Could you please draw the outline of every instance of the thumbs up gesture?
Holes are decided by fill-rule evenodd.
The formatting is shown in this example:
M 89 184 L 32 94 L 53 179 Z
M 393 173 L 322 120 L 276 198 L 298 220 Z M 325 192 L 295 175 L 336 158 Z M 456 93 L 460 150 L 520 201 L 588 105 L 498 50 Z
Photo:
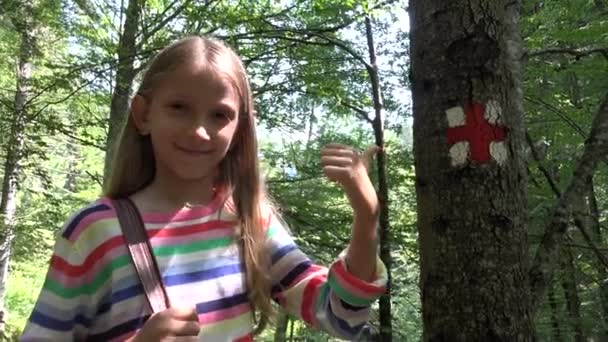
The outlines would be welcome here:
M 325 176 L 332 181 L 337 182 L 344 189 L 350 204 L 353 209 L 355 218 L 366 221 L 374 221 L 378 218 L 379 208 L 377 195 L 368 174 L 374 155 L 379 151 L 379 147 L 374 145 L 370 147 L 362 153 L 349 146 L 331 143 L 325 146 L 321 152 L 321 163 Z

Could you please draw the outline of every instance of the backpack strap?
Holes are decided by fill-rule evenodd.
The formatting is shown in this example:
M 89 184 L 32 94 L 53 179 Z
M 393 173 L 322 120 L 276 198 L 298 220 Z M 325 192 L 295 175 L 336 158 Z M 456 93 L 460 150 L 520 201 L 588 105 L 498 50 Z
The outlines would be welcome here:
M 159 269 L 153 254 L 143 221 L 138 210 L 132 201 L 127 198 L 122 199 L 114 199 L 113 201 L 126 245 L 145 293 L 148 302 L 153 313 L 159 312 L 164 310 L 170 306 L 168 297 L 160 275 Z

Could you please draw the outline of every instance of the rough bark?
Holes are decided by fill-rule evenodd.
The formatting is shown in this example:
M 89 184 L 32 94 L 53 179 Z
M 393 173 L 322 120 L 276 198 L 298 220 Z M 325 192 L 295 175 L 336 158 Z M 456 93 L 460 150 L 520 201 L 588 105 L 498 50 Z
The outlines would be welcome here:
M 561 264 L 564 275 L 562 279 L 562 285 L 564 292 L 564 296 L 566 300 L 566 306 L 569 316 L 569 322 L 572 327 L 574 335 L 574 341 L 579 342 L 585 341 L 583 331 L 580 310 L 581 304 L 577 288 L 576 275 L 576 271 L 572 254 L 570 248 L 565 248 L 561 254 Z
M 523 154 L 524 131 L 521 82 L 521 44 L 517 26 L 520 7 L 518 1 L 471 1 L 411 0 L 409 9 L 412 28 L 410 33 L 411 69 L 414 121 L 414 145 L 421 271 L 420 280 L 424 329 L 423 341 L 531 341 L 535 339 L 528 291 L 526 215 L 526 175 Z M 454 107 L 464 107 L 472 103 L 488 104 L 490 100 L 499 105 L 499 123 L 506 128 L 505 148 L 508 155 L 501 161 L 474 162 L 470 153 L 464 165 L 455 166 L 449 152 L 447 110 Z
M 606 266 L 600 260 L 596 260 L 596 265 L 598 272 L 598 278 L 600 283 L 598 285 L 600 310 L 603 324 L 603 329 L 598 337 L 598 340 L 603 341 L 608 341 L 608 271 Z M 600 227 L 600 214 L 597 201 L 592 176 L 588 180 L 588 200 L 591 224 L 590 224 L 593 236 L 593 240 L 596 241 L 599 246 L 602 247 L 602 233 Z
M 548 300 L 551 310 L 551 322 L 553 341 L 558 342 L 562 342 L 563 339 L 559 323 L 559 312 L 558 307 L 556 302 L 554 286 L 550 286 L 548 293 Z
M 386 171 L 386 155 L 383 150 L 384 146 L 384 129 L 383 112 L 384 106 L 382 96 L 374 43 L 372 21 L 370 17 L 366 15 L 365 23 L 369 57 L 369 67 L 367 68 L 370 78 L 375 115 L 372 124 L 375 140 L 375 144 L 382 149 L 377 155 L 376 162 L 378 173 L 378 194 L 380 210 L 379 221 L 380 257 L 386 267 L 388 274 L 388 281 L 387 292 L 380 298 L 379 305 L 379 315 L 380 327 L 379 336 L 382 341 L 392 341 L 391 295 L 391 283 L 392 279 L 391 272 L 392 262 L 390 254 L 390 241 L 389 206 L 389 198 Z
M 107 182 L 111 170 L 111 166 L 114 156 L 114 149 L 128 114 L 129 102 L 133 81 L 137 73 L 135 69 L 134 62 L 137 50 L 136 45 L 136 37 L 138 33 L 138 24 L 140 19 L 141 7 L 141 0 L 129 0 L 128 7 L 126 13 L 124 27 L 121 34 L 118 46 L 118 61 L 116 73 L 116 78 L 111 101 L 110 110 L 108 134 L 106 142 L 106 151 L 104 171 L 104 183 Z
M 546 227 L 540 244 L 538 248 L 529 274 L 532 291 L 532 300 L 536 308 L 544 296 L 550 283 L 551 276 L 556 266 L 556 261 L 559 260 L 560 246 L 572 218 L 572 208 L 582 202 L 587 191 L 587 179 L 593 175 L 600 161 L 605 159 L 608 154 L 608 93 L 604 98 L 593 121 L 589 137 L 585 143 L 583 154 L 578 162 L 571 180 L 566 189 L 559 198 L 552 215 Z M 587 238 L 586 232 L 578 224 L 579 219 L 574 221 L 589 244 L 592 244 Z M 596 251 L 597 258 L 605 262 L 605 257 Z
M 10 127 L 10 131 L 6 148 L 6 157 L 4 165 L 4 175 L 0 200 L 0 211 L 2 228 L 0 232 L 0 331 L 4 330 L 7 314 L 4 301 L 6 281 L 8 277 L 12 242 L 14 237 L 15 217 L 17 202 L 18 179 L 20 171 L 20 162 L 24 147 L 25 128 L 27 116 L 27 106 L 31 85 L 33 67 L 32 60 L 36 51 L 36 38 L 34 7 L 34 1 L 23 1 L 18 9 L 18 14 L 14 14 L 11 19 L 21 38 L 18 63 L 16 70 L 16 89 L 13 112 Z

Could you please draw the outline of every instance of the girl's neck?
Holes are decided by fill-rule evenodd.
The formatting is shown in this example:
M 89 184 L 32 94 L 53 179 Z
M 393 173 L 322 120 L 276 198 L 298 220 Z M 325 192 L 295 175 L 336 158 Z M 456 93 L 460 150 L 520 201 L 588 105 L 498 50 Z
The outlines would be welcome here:
M 193 207 L 205 205 L 212 201 L 216 193 L 214 185 L 213 177 L 204 178 L 193 181 L 183 181 L 172 179 L 169 180 L 164 177 L 156 176 L 151 184 L 137 194 L 133 196 L 134 201 L 145 211 L 169 211 L 186 207 Z

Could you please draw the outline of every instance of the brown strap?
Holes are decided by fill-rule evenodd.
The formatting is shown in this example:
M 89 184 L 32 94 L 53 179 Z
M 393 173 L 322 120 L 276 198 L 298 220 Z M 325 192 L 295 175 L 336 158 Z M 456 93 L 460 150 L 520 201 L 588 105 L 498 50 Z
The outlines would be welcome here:
M 113 200 L 122 232 L 136 270 L 146 295 L 148 302 L 153 313 L 162 311 L 169 307 L 169 300 L 161 278 L 158 266 L 152 252 L 148 237 L 142 220 L 138 210 L 131 200 L 127 198 Z

